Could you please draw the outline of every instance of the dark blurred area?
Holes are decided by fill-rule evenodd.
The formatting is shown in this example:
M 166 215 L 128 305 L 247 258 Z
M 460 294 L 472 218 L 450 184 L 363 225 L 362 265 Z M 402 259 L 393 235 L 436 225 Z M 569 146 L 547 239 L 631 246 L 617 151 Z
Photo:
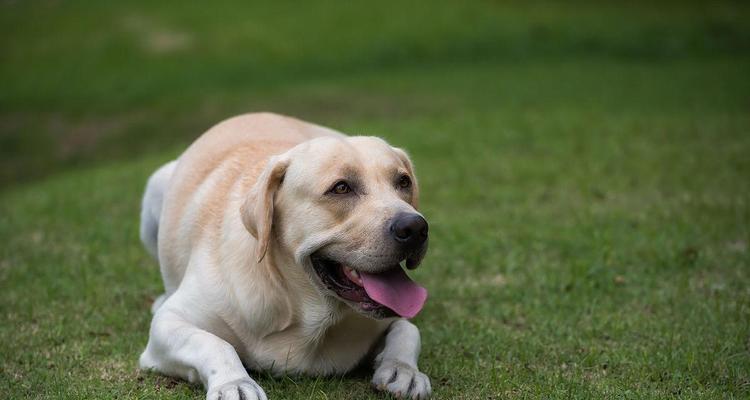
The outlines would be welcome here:
M 698 60 L 746 58 L 750 52 L 749 3 L 621 2 L 372 2 L 173 2 L 3 1 L 0 10 L 0 187 L 25 182 L 68 169 L 136 157 L 153 152 L 174 152 L 216 122 L 233 114 L 268 109 L 331 125 L 356 128 L 363 119 L 373 123 L 481 108 L 533 108 L 540 97 L 573 103 L 584 98 L 611 102 L 604 87 L 557 86 L 552 90 L 534 85 L 538 77 L 565 68 L 584 74 L 601 73 L 601 83 L 618 77 L 617 64 L 665 64 Z M 674 90 L 691 91 L 689 85 Z

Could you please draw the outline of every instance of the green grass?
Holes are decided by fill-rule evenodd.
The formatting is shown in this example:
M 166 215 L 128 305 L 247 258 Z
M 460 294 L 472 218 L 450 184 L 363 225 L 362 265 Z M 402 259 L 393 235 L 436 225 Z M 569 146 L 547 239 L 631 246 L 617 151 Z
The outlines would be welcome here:
M 215 122 L 236 113 L 264 109 L 295 115 L 351 133 L 379 135 L 411 152 L 419 173 L 423 210 L 431 222 L 431 249 L 424 265 L 412 275 L 430 289 L 431 299 L 416 321 L 424 335 L 421 368 L 432 377 L 436 399 L 573 398 L 750 398 L 750 112 L 750 10 L 742 3 L 577 4 L 521 3 L 326 3 L 305 9 L 295 4 L 198 7 L 181 3 L 142 4 L 14 2 L 0 5 L 0 242 L 0 392 L 7 398 L 202 398 L 202 388 L 136 370 L 136 359 L 146 343 L 151 299 L 162 291 L 158 270 L 137 241 L 139 197 L 148 174 Z M 383 398 L 369 390 L 367 373 L 340 378 L 258 378 L 271 398 Z

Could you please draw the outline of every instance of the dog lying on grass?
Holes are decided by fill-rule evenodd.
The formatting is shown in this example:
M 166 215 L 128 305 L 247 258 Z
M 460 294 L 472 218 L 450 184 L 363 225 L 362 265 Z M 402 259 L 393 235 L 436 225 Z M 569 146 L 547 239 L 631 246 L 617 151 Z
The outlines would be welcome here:
M 420 312 L 428 292 L 410 280 L 400 265 L 416 269 L 427 249 L 428 225 L 417 209 L 418 189 L 412 165 L 406 153 L 375 137 L 349 137 L 332 130 L 284 116 L 263 113 L 242 115 L 219 123 L 194 142 L 177 160 L 165 164 L 150 177 L 143 200 L 140 237 L 147 249 L 159 262 L 166 292 L 155 301 L 148 345 L 140 358 L 140 367 L 205 385 L 208 399 L 267 399 L 263 389 L 248 375 L 248 369 L 283 374 L 333 375 L 345 373 L 374 355 L 373 387 L 399 397 L 423 399 L 431 395 L 430 379 L 417 368 L 421 334 L 408 319 Z

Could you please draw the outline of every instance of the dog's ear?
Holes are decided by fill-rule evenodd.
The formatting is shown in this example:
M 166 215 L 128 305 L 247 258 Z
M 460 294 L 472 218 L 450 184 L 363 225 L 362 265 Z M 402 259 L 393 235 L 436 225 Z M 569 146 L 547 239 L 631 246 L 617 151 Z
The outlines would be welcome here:
M 418 210 L 419 200 L 419 188 L 417 180 L 416 175 L 414 171 L 413 165 L 408 154 L 404 150 L 399 148 L 393 147 L 393 149 L 404 164 L 411 178 L 412 182 L 412 196 L 411 203 L 414 208 Z
M 255 255 L 257 262 L 261 262 L 267 251 L 271 235 L 274 210 L 274 198 L 277 190 L 282 182 L 289 163 L 289 157 L 283 154 L 270 158 L 265 168 L 254 185 L 240 210 L 244 226 L 257 240 Z

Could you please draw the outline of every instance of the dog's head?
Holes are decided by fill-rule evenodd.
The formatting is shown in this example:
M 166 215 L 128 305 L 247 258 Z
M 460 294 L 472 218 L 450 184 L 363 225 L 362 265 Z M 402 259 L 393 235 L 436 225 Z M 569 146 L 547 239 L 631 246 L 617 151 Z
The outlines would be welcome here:
M 428 240 L 428 223 L 417 210 L 418 188 L 411 161 L 405 152 L 389 145 L 381 139 L 372 137 L 324 137 L 305 142 L 280 155 L 271 158 L 249 195 L 241 211 L 244 225 L 257 240 L 256 259 L 262 260 L 270 246 L 278 246 L 278 250 L 290 253 L 299 267 L 307 269 L 311 280 L 322 291 L 337 298 L 363 314 L 378 318 L 399 315 L 410 318 L 420 310 L 426 298 L 426 290 L 411 281 L 401 267 L 402 262 L 407 268 L 416 268 L 426 253 Z

